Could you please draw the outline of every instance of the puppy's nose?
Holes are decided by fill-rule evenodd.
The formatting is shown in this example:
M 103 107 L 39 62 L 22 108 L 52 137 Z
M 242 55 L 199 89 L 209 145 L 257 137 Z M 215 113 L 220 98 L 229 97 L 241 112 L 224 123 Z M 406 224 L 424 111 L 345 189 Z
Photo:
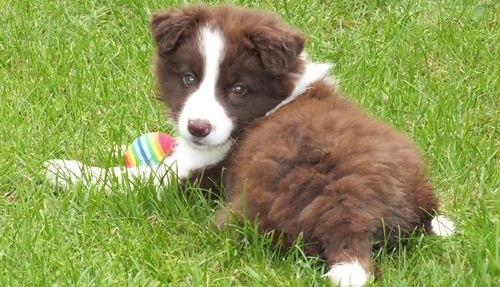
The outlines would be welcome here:
M 196 137 L 204 137 L 208 135 L 211 132 L 212 128 L 211 123 L 206 120 L 197 119 L 195 120 L 188 120 L 188 130 L 190 134 Z

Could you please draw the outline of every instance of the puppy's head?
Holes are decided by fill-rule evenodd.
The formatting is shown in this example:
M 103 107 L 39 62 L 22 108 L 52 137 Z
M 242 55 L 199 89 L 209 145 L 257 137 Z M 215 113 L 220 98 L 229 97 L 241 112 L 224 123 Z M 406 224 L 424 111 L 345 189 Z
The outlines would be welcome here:
M 167 106 L 171 117 L 176 122 L 180 136 L 197 147 L 214 147 L 225 144 L 238 134 L 243 128 L 257 118 L 262 117 L 291 93 L 298 75 L 303 71 L 304 60 L 299 57 L 303 49 L 305 39 L 303 35 L 291 29 L 273 14 L 228 6 L 209 8 L 202 6 L 192 6 L 180 10 L 174 9 L 154 14 L 151 23 L 152 33 L 157 46 L 157 55 L 155 61 L 156 78 L 161 97 Z

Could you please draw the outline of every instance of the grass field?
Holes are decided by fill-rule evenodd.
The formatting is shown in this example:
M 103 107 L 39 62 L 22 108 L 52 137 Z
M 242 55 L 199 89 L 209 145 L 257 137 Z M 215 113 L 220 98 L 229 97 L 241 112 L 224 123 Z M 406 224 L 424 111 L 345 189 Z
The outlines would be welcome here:
M 93 165 L 112 166 L 123 162 L 110 155 L 107 149 L 115 144 L 126 144 L 145 131 L 174 132 L 164 116 L 164 108 L 155 98 L 155 89 L 150 67 L 153 45 L 148 28 L 149 14 L 161 8 L 183 4 L 170 1 L 98 1 L 0 0 L 0 286 L 88 286 L 327 286 L 328 282 L 322 277 L 325 267 L 319 259 L 304 257 L 299 244 L 285 252 L 274 249 L 266 237 L 258 235 L 249 225 L 236 228 L 232 232 L 245 234 L 245 239 L 237 242 L 231 232 L 219 233 L 211 224 L 217 207 L 202 197 L 196 187 L 183 194 L 174 186 L 164 190 L 165 201 L 158 202 L 152 188 L 146 185 L 139 191 L 121 190 L 109 196 L 98 190 L 89 190 L 79 187 L 61 193 L 43 181 L 41 163 L 52 158 L 77 159 Z M 442 204 L 442 211 L 458 225 L 458 233 L 450 238 L 413 237 L 406 246 L 395 249 L 385 248 L 373 255 L 382 272 L 371 286 L 500 286 L 500 84 L 500 5 L 495 1 L 351 1 L 256 1 L 235 1 L 242 5 L 273 10 L 309 36 L 307 51 L 313 60 L 337 63 L 334 72 L 346 94 L 370 113 L 389 122 L 409 135 L 417 142 L 428 162 L 430 175 Z

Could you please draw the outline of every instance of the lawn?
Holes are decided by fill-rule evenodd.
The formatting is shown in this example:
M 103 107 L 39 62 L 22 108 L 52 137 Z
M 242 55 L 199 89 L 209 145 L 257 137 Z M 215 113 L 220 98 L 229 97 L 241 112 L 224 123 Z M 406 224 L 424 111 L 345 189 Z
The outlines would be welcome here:
M 150 12 L 183 3 L 168 1 L 98 1 L 0 0 L 0 286 L 64 286 L 68 285 L 125 286 L 328 286 L 327 280 L 321 277 L 326 268 L 319 259 L 304 256 L 299 243 L 288 251 L 274 249 L 267 237 L 258 235 L 251 226 L 238 227 L 231 231 L 220 233 L 212 225 L 218 199 L 205 199 L 195 186 L 182 193 L 175 185 L 163 190 L 165 200 L 159 202 L 152 187 L 146 184 L 139 190 L 118 190 L 109 196 L 98 190 L 87 190 L 79 186 L 64 192 L 49 186 L 41 174 L 43 162 L 52 158 L 77 159 L 92 165 L 109 166 L 123 163 L 123 159 L 113 157 L 107 149 L 116 144 L 125 144 L 146 131 L 175 132 L 166 120 L 163 106 L 156 100 L 150 60 L 154 50 L 148 24 Z M 458 232 L 452 238 L 413 237 L 398 248 L 383 248 L 373 255 L 381 273 L 371 286 L 500 286 L 500 280 L 500 39 L 500 5 L 495 1 L 351 1 L 251 1 L 235 1 L 241 5 L 277 11 L 286 21 L 308 34 L 307 50 L 312 60 L 336 63 L 333 73 L 339 80 L 343 91 L 368 112 L 390 123 L 415 139 L 427 161 L 429 174 L 442 204 L 442 211 L 457 224 Z M 244 235 L 244 240 L 236 240 L 238 232 Z

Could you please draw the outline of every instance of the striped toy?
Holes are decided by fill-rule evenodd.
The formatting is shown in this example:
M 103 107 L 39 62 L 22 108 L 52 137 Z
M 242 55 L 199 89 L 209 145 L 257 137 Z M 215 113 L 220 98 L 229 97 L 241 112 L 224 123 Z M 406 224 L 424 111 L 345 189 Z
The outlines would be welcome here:
M 175 147 L 175 139 L 166 134 L 153 132 L 142 135 L 133 141 L 131 145 L 129 145 L 125 154 L 125 158 L 126 166 L 129 167 L 152 166 L 157 165 L 162 162 L 164 158 L 171 155 Z

